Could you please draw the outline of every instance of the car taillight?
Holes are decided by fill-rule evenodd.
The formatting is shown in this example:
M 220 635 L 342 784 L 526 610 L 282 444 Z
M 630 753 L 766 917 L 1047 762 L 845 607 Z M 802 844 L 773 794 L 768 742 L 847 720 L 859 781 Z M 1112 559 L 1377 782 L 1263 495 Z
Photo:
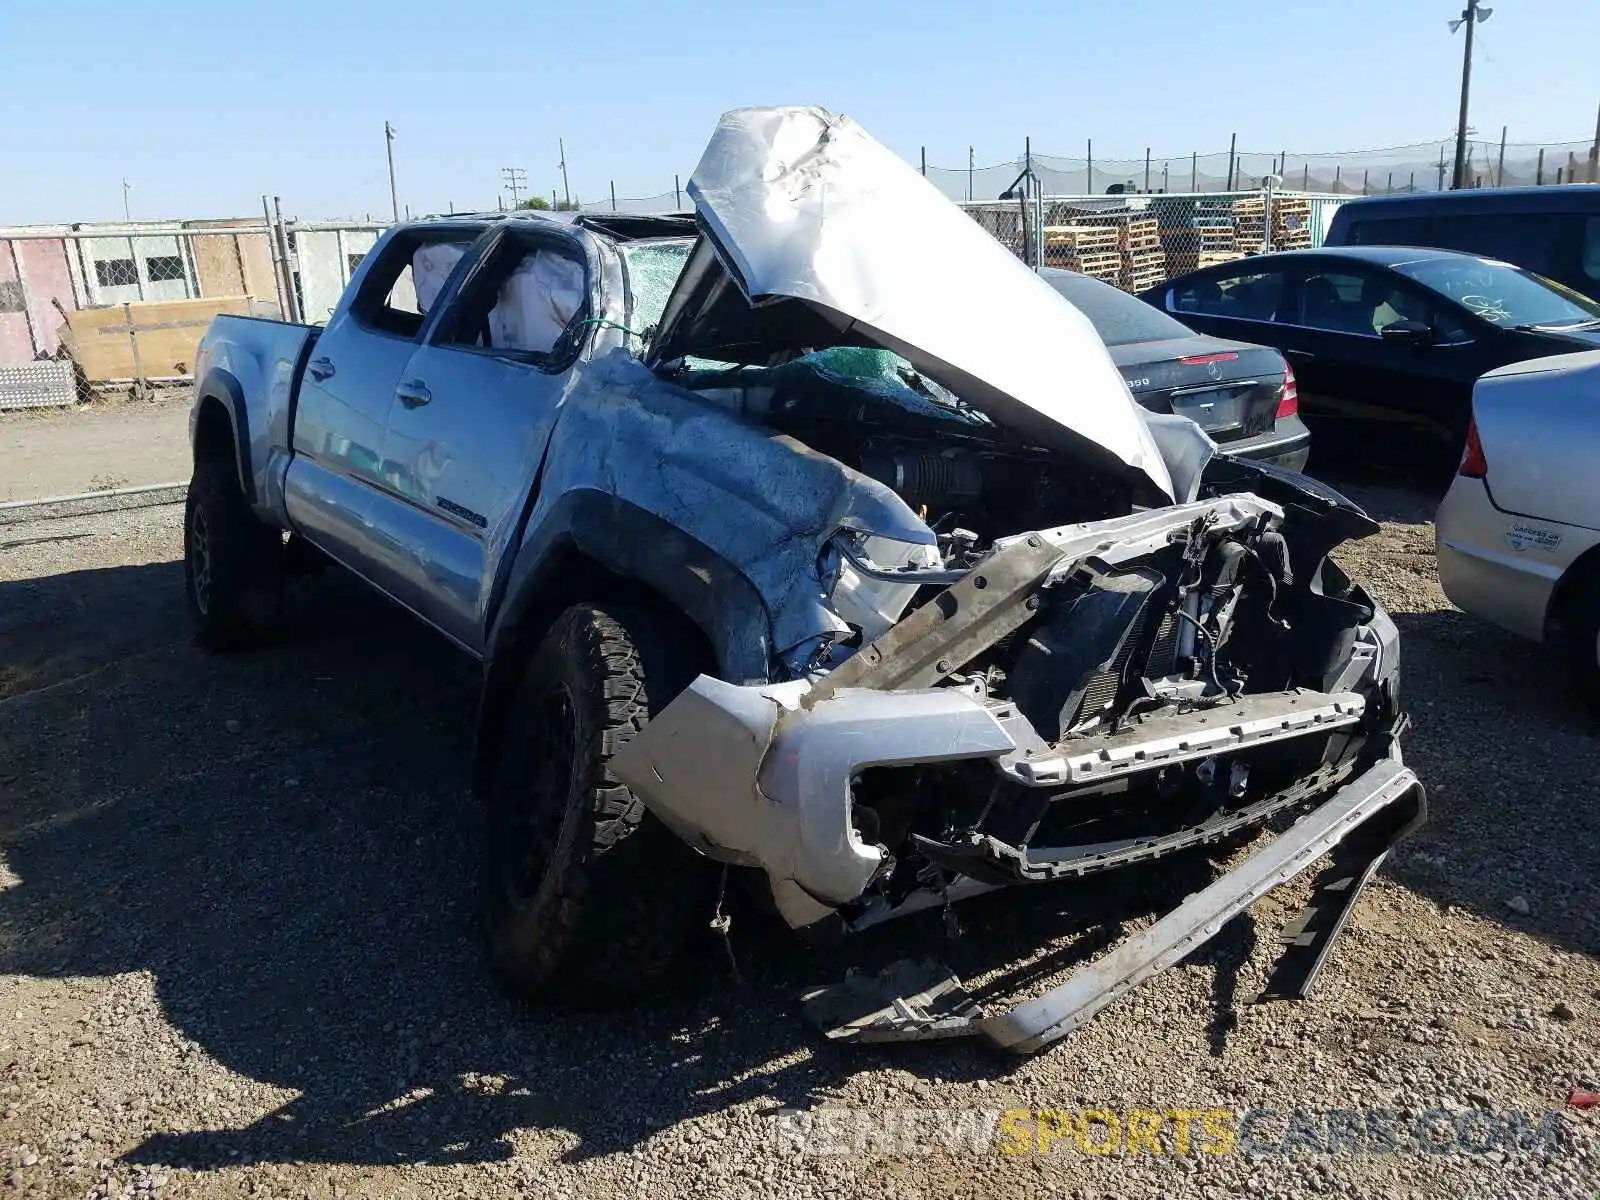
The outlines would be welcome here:
M 1285 374 L 1275 418 L 1280 419 L 1296 415 L 1298 411 L 1298 391 L 1296 378 L 1292 366 L 1285 362 Z
M 1229 351 L 1195 355 L 1182 356 L 1177 360 L 1184 365 L 1201 365 L 1238 360 L 1238 353 Z
M 1475 418 L 1469 420 L 1464 450 L 1458 470 L 1458 475 L 1470 478 L 1483 479 L 1487 476 L 1487 462 L 1476 426 Z

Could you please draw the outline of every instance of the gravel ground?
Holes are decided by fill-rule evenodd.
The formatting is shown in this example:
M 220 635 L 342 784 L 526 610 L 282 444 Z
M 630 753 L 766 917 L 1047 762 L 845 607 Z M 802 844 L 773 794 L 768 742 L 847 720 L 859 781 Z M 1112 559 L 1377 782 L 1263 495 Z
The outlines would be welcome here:
M 0 414 L 0 460 L 7 468 L 0 475 L 0 503 L 108 489 L 185 480 L 190 468 L 187 422 L 190 401 L 186 389 L 171 388 L 149 401 L 109 401 L 67 409 L 7 411 Z
M 966 937 L 946 943 L 937 918 L 911 920 L 833 952 L 807 951 L 741 912 L 732 933 L 745 982 L 731 981 L 718 947 L 705 947 L 661 1004 L 623 1016 L 563 1017 L 514 1007 L 486 980 L 471 928 L 475 814 L 465 790 L 475 671 L 439 640 L 332 576 L 298 589 L 295 636 L 270 654 L 214 659 L 188 645 L 180 600 L 179 511 L 172 507 L 0 527 L 0 1183 L 32 1196 L 795 1196 L 1305 1196 L 1594 1197 L 1600 1189 L 1600 1117 L 1565 1106 L 1570 1091 L 1600 1074 L 1597 736 L 1544 656 L 1451 609 L 1437 585 L 1426 505 L 1403 491 L 1361 490 L 1385 529 L 1340 556 L 1394 611 L 1405 641 L 1410 760 L 1431 788 L 1432 822 L 1393 857 L 1364 897 L 1311 1003 L 1254 1007 L 1236 1002 L 1260 986 L 1294 894 L 1269 896 L 1195 958 L 1109 1008 L 1085 1029 L 1034 1060 L 1012 1061 L 961 1043 L 850 1052 L 821 1043 L 795 1013 L 799 988 L 909 953 L 941 956 L 969 976 L 1048 947 L 1039 972 L 1048 977 L 1196 885 L 1191 872 L 993 897 L 965 909 Z M 1389 1109 L 1408 1123 L 1427 1110 L 1556 1112 L 1561 1147 L 1487 1153 L 1085 1154 L 1069 1136 L 1048 1155 L 941 1149 L 923 1156 L 881 1139 L 852 1154 L 797 1154 L 784 1108 L 869 1108 L 883 1121 L 907 1109 Z

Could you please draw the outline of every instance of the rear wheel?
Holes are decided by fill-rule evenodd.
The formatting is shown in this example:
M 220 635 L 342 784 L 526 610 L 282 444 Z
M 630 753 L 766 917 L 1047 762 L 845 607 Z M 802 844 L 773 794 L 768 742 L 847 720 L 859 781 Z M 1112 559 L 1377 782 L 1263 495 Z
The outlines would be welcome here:
M 270 638 L 278 632 L 281 622 L 283 578 L 283 538 L 279 531 L 262 523 L 251 513 L 231 462 L 202 458 L 196 462 L 185 507 L 185 591 L 196 640 L 204 647 L 218 651 L 231 650 Z
M 624 606 L 581 604 L 567 609 L 541 641 L 518 688 L 491 786 L 481 862 L 482 912 L 491 963 L 513 993 L 576 1009 L 624 1005 L 655 987 L 676 959 L 691 929 L 707 877 L 697 856 L 659 823 L 610 771 L 609 762 L 693 676 L 693 666 L 682 662 L 683 635 L 651 611 Z

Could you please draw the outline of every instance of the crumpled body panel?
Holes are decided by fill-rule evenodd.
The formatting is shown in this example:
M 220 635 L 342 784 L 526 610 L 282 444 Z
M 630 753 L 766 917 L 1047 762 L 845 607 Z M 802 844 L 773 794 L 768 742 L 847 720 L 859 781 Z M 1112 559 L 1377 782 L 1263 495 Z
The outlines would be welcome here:
M 892 537 L 899 541 L 932 546 L 934 534 L 890 488 L 790 438 L 753 423 L 657 378 L 627 353 L 619 349 L 582 367 L 582 376 L 564 398 L 528 531 L 541 531 L 551 510 L 575 490 L 601 493 L 647 511 L 694 538 L 737 569 L 755 586 L 768 610 L 773 648 L 779 652 L 825 634 L 840 633 L 848 628 L 823 602 L 815 565 L 824 542 L 841 528 Z

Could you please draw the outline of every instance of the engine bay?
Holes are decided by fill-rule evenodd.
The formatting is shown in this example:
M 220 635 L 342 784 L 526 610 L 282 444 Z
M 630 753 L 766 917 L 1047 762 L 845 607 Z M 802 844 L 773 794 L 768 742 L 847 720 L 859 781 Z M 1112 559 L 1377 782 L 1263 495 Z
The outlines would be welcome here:
M 960 558 L 985 552 L 996 539 L 1023 529 L 1097 520 L 1129 512 L 1133 500 L 1130 487 L 1085 472 L 1061 453 L 1030 445 L 886 351 L 840 347 L 802 355 L 774 366 L 696 368 L 682 371 L 674 381 L 887 485 L 938 535 L 947 566 L 960 566 Z
M 1212 508 L 1134 550 L 1064 559 L 1041 546 L 1013 572 L 1012 562 L 1042 535 L 1022 534 L 1138 515 L 1126 482 L 1085 470 L 1067 455 L 1030 446 L 884 351 L 834 349 L 773 366 L 690 371 L 679 382 L 880 482 L 912 508 L 937 539 L 921 556 L 852 532 L 836 534 L 818 572 L 851 632 L 816 646 L 799 670 L 817 684 L 807 704 L 846 688 L 954 687 L 1009 713 L 1039 754 L 1070 754 L 1212 709 L 1226 722 L 1301 694 L 1324 697 L 1359 683 L 1350 668 L 1352 646 L 1374 607 L 1325 557 L 1337 542 L 1370 532 L 1372 522 L 1342 498 L 1297 476 L 1222 458 L 1206 479 L 1202 499 L 1247 491 L 1268 503 L 1223 518 Z M 1102 784 L 1042 787 L 978 761 L 865 769 L 852 783 L 851 821 L 858 837 L 882 851 L 884 866 L 846 918 L 863 922 L 947 891 L 958 880 L 1000 884 L 1108 868 L 1126 854 L 1158 855 L 1210 828 L 1213 840 L 1351 763 L 1363 731 L 1345 723 L 1326 734 L 1194 756 Z M 954 637 L 966 588 L 977 602 L 1001 600 L 980 637 Z

